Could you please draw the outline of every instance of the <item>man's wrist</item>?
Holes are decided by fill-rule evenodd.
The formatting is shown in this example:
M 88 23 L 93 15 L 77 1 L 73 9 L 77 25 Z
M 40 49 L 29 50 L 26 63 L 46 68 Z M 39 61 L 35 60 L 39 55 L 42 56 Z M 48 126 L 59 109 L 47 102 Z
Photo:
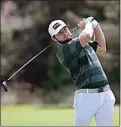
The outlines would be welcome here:
M 95 28 L 94 30 L 93 28 L 94 32 L 98 30 L 96 29 L 99 29 L 100 25 L 99 23 Z
M 92 23 L 93 30 L 94 29 L 100 24 L 95 20 L 94 20 L 90 23 Z

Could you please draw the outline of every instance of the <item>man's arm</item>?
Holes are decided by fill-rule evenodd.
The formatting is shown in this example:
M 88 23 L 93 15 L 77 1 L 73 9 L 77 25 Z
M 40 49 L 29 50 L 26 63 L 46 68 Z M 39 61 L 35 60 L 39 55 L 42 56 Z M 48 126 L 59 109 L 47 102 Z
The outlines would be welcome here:
M 82 28 L 83 28 L 83 29 L 79 36 L 79 39 L 82 46 L 83 48 L 86 44 L 87 46 L 87 42 L 88 44 L 91 39 L 93 35 L 94 30 L 93 29 L 92 25 L 88 20 L 84 20 L 82 21 L 77 25 Z
M 85 19 L 89 21 L 93 24 L 92 25 L 94 30 L 94 41 L 98 42 L 97 43 L 97 47 L 96 52 L 100 54 L 104 53 L 105 51 L 106 53 L 106 44 L 105 37 L 101 28 L 98 22 L 92 17 L 89 17 Z M 95 45 L 96 45 L 96 44 L 95 43 Z
M 106 43 L 104 34 L 100 26 L 101 25 L 97 25 L 95 29 L 94 30 L 95 40 L 98 44 L 97 48 L 96 53 L 101 54 L 106 52 Z

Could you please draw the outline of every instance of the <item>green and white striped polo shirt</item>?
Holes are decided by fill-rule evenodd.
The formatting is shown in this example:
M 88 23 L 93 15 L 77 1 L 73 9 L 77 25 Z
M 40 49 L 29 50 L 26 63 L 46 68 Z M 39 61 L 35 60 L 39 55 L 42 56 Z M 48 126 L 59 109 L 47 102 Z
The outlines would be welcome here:
M 85 88 L 96 88 L 104 86 L 108 84 L 108 80 L 98 58 L 96 52 L 95 54 L 97 47 L 97 42 L 89 43 L 84 47 L 82 47 L 80 43 L 79 38 L 74 38 L 76 39 L 72 39 L 68 44 L 59 44 L 56 49 L 56 55 L 58 59 L 62 65 L 71 75 L 74 83 L 76 87 L 76 89 Z

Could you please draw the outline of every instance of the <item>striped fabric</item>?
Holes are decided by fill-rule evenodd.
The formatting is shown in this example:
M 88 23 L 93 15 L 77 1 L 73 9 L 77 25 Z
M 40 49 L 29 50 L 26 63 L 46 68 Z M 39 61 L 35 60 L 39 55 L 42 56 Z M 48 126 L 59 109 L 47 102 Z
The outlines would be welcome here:
M 108 84 L 108 81 L 104 71 L 103 70 L 103 69 L 96 54 L 97 42 L 89 43 L 84 47 L 82 47 L 80 43 L 79 38 L 75 38 L 67 44 L 59 44 L 56 49 L 56 55 L 58 59 L 62 65 L 71 75 L 74 83 L 76 87 L 76 89 L 85 88 L 96 88 L 104 86 Z

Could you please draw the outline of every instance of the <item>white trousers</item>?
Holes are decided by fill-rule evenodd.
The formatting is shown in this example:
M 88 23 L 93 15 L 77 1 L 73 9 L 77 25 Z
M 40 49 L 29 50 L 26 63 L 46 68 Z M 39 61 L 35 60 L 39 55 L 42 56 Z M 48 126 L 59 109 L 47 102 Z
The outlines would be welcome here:
M 89 126 L 91 121 L 94 115 L 96 122 L 96 126 L 110 126 L 112 125 L 112 121 L 114 109 L 115 99 L 113 92 L 111 90 L 107 90 L 109 91 L 98 93 L 76 93 L 75 91 L 74 100 L 74 106 L 73 104 L 74 110 L 74 126 Z

